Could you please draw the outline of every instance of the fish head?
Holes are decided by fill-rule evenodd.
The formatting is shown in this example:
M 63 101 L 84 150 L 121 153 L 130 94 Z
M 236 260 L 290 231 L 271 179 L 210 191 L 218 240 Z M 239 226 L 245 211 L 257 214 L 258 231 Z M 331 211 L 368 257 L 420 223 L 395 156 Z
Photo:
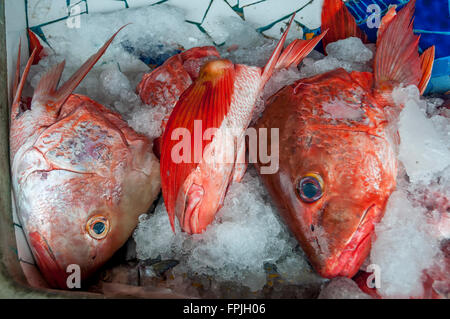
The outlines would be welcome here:
M 217 212 L 222 205 L 236 165 L 243 165 L 234 163 L 235 159 L 236 147 L 234 141 L 233 134 L 229 134 L 216 130 L 213 140 L 204 149 L 202 159 L 195 168 L 185 179 L 178 195 L 175 207 L 175 213 L 182 231 L 192 234 L 202 233 L 214 219 Z
M 115 113 L 84 96 L 72 95 L 60 111 L 60 115 L 50 127 L 42 128 L 19 149 L 13 160 L 13 182 L 18 212 L 24 231 L 38 267 L 49 285 L 55 288 L 68 289 L 67 280 L 75 269 L 79 269 L 80 281 L 85 280 L 108 260 L 125 243 L 138 223 L 138 216 L 146 212 L 160 191 L 160 179 L 159 164 L 151 149 L 151 143 L 147 138 L 136 133 Z
M 257 124 L 257 128 L 279 128 L 279 171 L 274 174 L 260 174 L 273 198 L 280 208 L 280 213 L 308 256 L 311 263 L 318 273 L 324 277 L 346 276 L 351 277 L 355 274 L 369 253 L 374 224 L 383 216 L 386 203 L 395 186 L 395 181 L 397 164 L 393 147 L 384 136 L 376 136 L 360 128 L 356 129 L 346 120 L 332 119 L 323 119 L 314 116 L 304 97 L 295 96 L 288 86 L 268 105 L 262 117 Z M 319 110 L 321 105 L 315 104 L 312 109 Z M 317 125 L 326 123 L 330 125 Z M 261 167 L 261 163 L 256 164 Z
M 96 270 L 104 264 L 125 241 L 136 225 L 125 213 L 105 206 L 101 207 L 99 203 L 91 202 L 91 210 L 83 210 L 88 205 L 73 205 L 57 216 L 48 210 L 42 210 L 40 216 L 42 222 L 38 224 L 24 222 L 24 228 L 36 263 L 41 273 L 51 288 L 70 289 L 70 282 L 75 279 L 79 282 L 86 280 Z M 68 276 L 72 275 L 76 276 L 71 280 Z M 57 209 L 49 205 L 49 209 Z
M 371 136 L 364 132 L 349 133 L 323 130 L 323 132 L 308 133 L 308 138 L 295 156 L 299 161 L 288 168 L 291 173 L 291 184 L 297 213 L 302 226 L 303 236 L 312 261 L 320 274 L 325 277 L 346 276 L 352 277 L 362 264 L 369 251 L 374 225 L 382 216 L 386 202 L 395 184 L 395 174 L 387 164 L 394 158 L 384 140 L 377 141 L 381 138 Z
M 114 253 L 124 244 L 136 226 L 138 219 L 138 214 L 145 212 L 143 204 L 148 205 L 148 203 L 141 203 L 131 206 L 127 204 L 114 207 L 107 200 L 96 198 L 101 195 L 100 190 L 92 187 L 83 187 L 85 191 L 91 193 L 80 198 L 68 197 L 61 194 L 55 194 L 60 199 L 56 199 L 44 209 L 31 211 L 30 215 L 36 216 L 24 222 L 24 229 L 27 235 L 28 241 L 37 265 L 46 282 L 53 288 L 68 289 L 68 279 L 71 274 L 77 275 L 79 281 L 83 282 L 111 258 Z M 140 201 L 137 196 L 123 195 L 125 201 Z M 70 178 L 70 183 L 80 183 L 80 180 Z M 77 190 L 74 195 L 79 196 L 81 189 Z M 90 183 L 99 182 L 99 180 L 91 180 Z M 40 223 L 36 222 L 37 212 Z

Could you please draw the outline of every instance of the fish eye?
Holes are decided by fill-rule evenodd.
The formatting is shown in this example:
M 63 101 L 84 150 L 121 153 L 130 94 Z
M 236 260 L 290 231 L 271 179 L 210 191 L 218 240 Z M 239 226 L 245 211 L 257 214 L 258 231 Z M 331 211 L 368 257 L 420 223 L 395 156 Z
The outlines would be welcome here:
M 93 238 L 99 240 L 105 238 L 109 231 L 109 221 L 105 217 L 98 215 L 91 217 L 88 221 L 86 225 L 86 229 L 89 235 Z
M 297 186 L 297 191 L 300 197 L 304 202 L 308 203 L 312 203 L 318 200 L 322 197 L 323 193 L 323 181 L 319 174 L 312 173 L 308 173 L 300 180 Z

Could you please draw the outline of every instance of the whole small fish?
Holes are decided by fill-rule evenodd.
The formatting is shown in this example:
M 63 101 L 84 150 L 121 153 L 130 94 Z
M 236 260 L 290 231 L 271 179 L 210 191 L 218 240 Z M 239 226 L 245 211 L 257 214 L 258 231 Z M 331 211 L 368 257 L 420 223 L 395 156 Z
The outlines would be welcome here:
M 159 192 L 160 186 L 159 165 L 151 149 L 151 142 L 145 137 L 134 132 L 119 115 L 85 96 L 72 94 L 73 91 L 103 54 L 117 33 L 95 54 L 61 87 L 57 88 L 65 63 L 58 64 L 44 74 L 35 90 L 30 106 L 20 100 L 25 81 L 37 51 L 32 52 L 19 83 L 20 63 L 20 49 L 11 115 L 10 147 L 13 191 L 19 219 L 22 224 L 27 240 L 39 269 L 50 286 L 56 288 L 67 289 L 68 265 L 79 265 L 81 280 L 85 279 L 108 260 L 126 241 L 137 224 L 139 214 L 145 213 Z
M 418 37 L 413 34 L 412 23 L 415 1 L 411 0 L 407 6 L 396 14 L 394 6 L 382 21 L 378 36 L 376 54 L 374 60 L 374 73 L 364 72 L 350 72 L 340 69 L 300 80 L 284 88 L 269 99 L 263 115 L 256 124 L 256 128 L 279 128 L 279 171 L 275 174 L 261 174 L 262 179 L 280 209 L 280 213 L 308 256 L 310 261 L 318 273 L 325 277 L 354 276 L 369 253 L 375 224 L 383 217 L 388 198 L 396 186 L 397 162 L 395 148 L 396 132 L 392 132 L 390 121 L 394 113 L 399 113 L 389 95 L 393 88 L 401 84 L 418 86 L 423 93 L 430 76 L 434 57 L 434 47 L 424 52 L 420 58 L 418 51 Z M 323 5 L 322 24 L 331 30 L 323 39 L 324 45 L 352 36 L 360 36 L 365 39 L 341 0 L 326 0 Z M 263 164 L 259 162 L 257 166 L 261 168 Z
M 324 34 L 308 41 L 298 40 L 293 42 L 281 53 L 289 28 L 287 28 L 265 68 L 254 67 L 233 63 L 229 60 L 217 58 L 202 65 L 198 75 L 191 85 L 182 93 L 170 116 L 162 138 L 161 159 L 161 179 L 163 196 L 173 230 L 176 215 L 182 230 L 188 233 L 201 233 L 213 220 L 216 213 L 222 204 L 229 184 L 233 181 L 240 181 L 246 171 L 245 154 L 246 150 L 244 134 L 251 120 L 256 101 L 265 84 L 275 70 L 298 64 L 314 47 L 320 40 Z M 180 143 L 180 131 L 184 138 Z

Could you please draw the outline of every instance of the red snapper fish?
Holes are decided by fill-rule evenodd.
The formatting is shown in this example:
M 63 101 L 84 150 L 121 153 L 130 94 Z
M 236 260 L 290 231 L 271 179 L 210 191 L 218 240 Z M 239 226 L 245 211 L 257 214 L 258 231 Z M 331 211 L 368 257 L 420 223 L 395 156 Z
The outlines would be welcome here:
M 35 90 L 30 106 L 23 102 L 21 96 L 25 81 L 38 50 L 32 52 L 20 81 L 20 48 L 14 91 L 14 99 L 11 112 L 10 147 L 13 190 L 19 218 L 37 265 L 49 285 L 54 288 L 67 289 L 68 265 L 78 265 L 82 281 L 106 262 L 127 240 L 138 223 L 138 216 L 147 211 L 160 189 L 159 164 L 151 149 L 151 141 L 133 131 L 121 117 L 100 104 L 83 95 L 71 94 L 104 53 L 115 37 L 117 32 L 65 83 L 58 89 L 58 84 L 65 65 L 63 61 L 43 75 Z
M 292 19 L 289 26 L 280 40 L 266 66 L 262 68 L 233 63 L 229 60 L 220 58 L 214 49 L 206 49 L 207 62 L 196 63 L 195 73 L 189 72 L 184 62 L 181 73 L 188 73 L 192 82 L 180 95 L 169 117 L 162 137 L 161 152 L 161 179 L 163 196 L 173 231 L 175 217 L 177 217 L 182 230 L 190 234 L 203 232 L 213 220 L 216 213 L 223 203 L 227 189 L 231 182 L 239 182 L 245 173 L 246 167 L 245 156 L 246 150 L 244 134 L 251 120 L 256 101 L 265 84 L 274 71 L 298 64 L 315 46 L 325 33 L 311 40 L 295 40 L 283 51 L 284 44 Z M 179 80 L 175 78 L 167 80 L 169 87 Z M 178 61 L 184 60 L 181 56 L 174 59 Z
M 375 225 L 383 217 L 387 201 L 396 186 L 397 162 L 395 141 L 397 136 L 391 125 L 392 114 L 398 114 L 399 108 L 392 107 L 394 103 L 390 95 L 394 87 L 400 85 L 417 85 L 423 94 L 430 76 L 434 57 L 434 46 L 418 56 L 418 37 L 413 34 L 412 23 L 415 1 L 411 0 L 398 14 L 393 6 L 382 21 L 379 29 L 373 68 L 374 72 L 350 72 L 340 69 L 300 80 L 282 89 L 269 99 L 263 115 L 254 128 L 279 128 L 279 171 L 274 174 L 260 174 L 263 181 L 279 208 L 280 214 L 306 253 L 312 265 L 321 276 L 329 278 L 340 276 L 353 277 L 369 254 Z M 366 37 L 358 28 L 353 18 L 341 0 L 325 0 L 322 13 L 322 26 L 330 29 L 323 39 L 323 45 L 353 36 L 360 37 L 364 42 Z M 257 162 L 257 168 L 263 168 L 264 164 Z

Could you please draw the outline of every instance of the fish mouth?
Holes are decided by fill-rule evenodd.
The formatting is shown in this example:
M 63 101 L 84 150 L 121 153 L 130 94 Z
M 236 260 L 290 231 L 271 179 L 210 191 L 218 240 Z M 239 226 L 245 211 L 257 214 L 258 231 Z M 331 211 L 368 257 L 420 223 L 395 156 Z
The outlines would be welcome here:
M 338 255 L 327 259 L 318 271 L 320 275 L 327 278 L 331 278 L 341 276 L 352 278 L 357 273 L 367 256 L 370 250 L 374 225 L 370 222 L 365 222 L 370 215 L 369 213 L 374 211 L 376 209 L 376 205 L 372 203 L 365 211 L 361 217 L 356 230 L 347 242 L 347 243 Z
M 33 251 L 34 256 L 39 269 L 47 282 L 52 288 L 64 289 L 68 289 L 67 283 L 67 279 L 68 275 L 59 264 L 56 259 L 54 254 L 44 236 L 42 236 L 39 232 L 35 231 L 30 233 L 29 236 L 30 244 Z
M 194 183 L 193 183 L 189 189 L 187 193 L 184 209 L 181 212 L 179 216 L 180 225 L 183 231 L 187 232 L 189 234 L 197 233 L 201 233 L 206 227 L 201 225 L 199 219 L 199 211 L 201 202 L 205 193 L 203 187 Z

